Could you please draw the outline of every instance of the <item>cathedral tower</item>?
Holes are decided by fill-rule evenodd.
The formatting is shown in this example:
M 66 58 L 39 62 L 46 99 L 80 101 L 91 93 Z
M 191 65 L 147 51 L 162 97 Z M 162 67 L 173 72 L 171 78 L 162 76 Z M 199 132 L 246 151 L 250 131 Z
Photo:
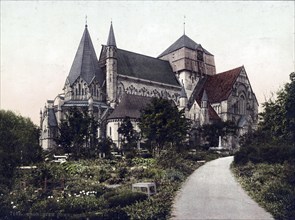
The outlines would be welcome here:
M 188 37 L 187 35 L 183 34 L 180 38 L 169 47 L 161 54 L 157 57 L 161 59 L 169 61 L 175 73 L 184 87 L 189 99 L 200 78 L 206 74 L 208 75 L 212 75 L 216 74 L 214 59 L 214 56 L 206 50 L 199 44 L 198 44 Z

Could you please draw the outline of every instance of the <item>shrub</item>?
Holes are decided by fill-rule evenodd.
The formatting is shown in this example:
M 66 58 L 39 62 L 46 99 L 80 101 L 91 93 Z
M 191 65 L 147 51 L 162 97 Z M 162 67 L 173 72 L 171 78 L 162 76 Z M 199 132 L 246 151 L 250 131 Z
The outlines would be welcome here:
M 165 180 L 166 178 L 167 180 L 172 182 L 177 181 L 179 182 L 184 180 L 185 179 L 185 175 L 181 172 L 177 170 L 173 169 L 170 169 L 166 170 Z
M 234 159 L 234 163 L 237 164 L 245 164 L 250 161 L 253 163 L 260 163 L 264 162 L 273 164 L 274 163 L 284 163 L 282 162 L 287 161 L 291 162 L 292 161 L 295 154 L 295 147 L 291 145 L 287 144 L 271 143 L 272 144 L 268 144 L 245 146 L 241 147 L 239 151 L 235 153 Z
M 136 202 L 137 201 L 142 201 L 146 199 L 147 199 L 147 195 L 143 193 L 137 192 L 126 191 L 119 194 L 109 197 L 108 200 L 109 205 L 111 208 L 116 207 L 118 206 L 123 207 L 130 205 Z

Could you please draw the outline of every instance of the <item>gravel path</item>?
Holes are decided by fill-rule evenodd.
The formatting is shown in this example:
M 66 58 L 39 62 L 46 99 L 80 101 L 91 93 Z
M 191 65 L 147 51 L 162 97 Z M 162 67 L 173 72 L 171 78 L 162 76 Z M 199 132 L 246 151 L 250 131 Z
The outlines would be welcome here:
M 175 199 L 172 214 L 172 219 L 203 219 L 201 220 L 210 219 L 232 219 L 236 220 L 243 219 L 247 220 L 258 219 L 262 220 L 267 219 L 273 219 L 273 217 L 249 197 L 237 182 L 230 170 L 230 165 L 233 160 L 233 157 L 225 157 L 207 163 L 198 169 L 191 175 L 178 193 Z

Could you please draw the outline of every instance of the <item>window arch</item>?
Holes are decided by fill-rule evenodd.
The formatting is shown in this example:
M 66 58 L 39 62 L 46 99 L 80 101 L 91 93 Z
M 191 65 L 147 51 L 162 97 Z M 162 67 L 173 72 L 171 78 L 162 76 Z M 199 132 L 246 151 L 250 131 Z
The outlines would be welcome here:
M 238 107 L 239 109 L 239 113 L 243 115 L 246 113 L 246 100 L 244 94 L 243 94 L 241 95 L 240 95 L 239 99 L 239 103 Z

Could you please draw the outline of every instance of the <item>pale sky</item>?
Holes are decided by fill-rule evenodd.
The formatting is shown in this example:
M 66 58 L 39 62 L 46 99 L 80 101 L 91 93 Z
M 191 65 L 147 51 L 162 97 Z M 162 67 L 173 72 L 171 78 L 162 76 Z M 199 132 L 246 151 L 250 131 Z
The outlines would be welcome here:
M 163 1 L 40 1 L 1 1 L 1 109 L 12 110 L 26 117 L 30 117 L 35 124 L 39 125 L 39 112 L 48 99 L 53 99 L 61 92 L 72 63 L 85 26 L 85 16 L 87 15 L 88 28 L 98 57 L 101 49 L 101 44 L 106 44 L 110 24 L 112 20 L 117 44 L 119 48 L 151 56 L 156 57 L 179 38 L 183 33 L 183 23 L 185 15 L 185 32 L 191 39 L 200 44 L 215 56 L 215 61 L 217 72 L 221 72 L 244 65 L 254 91 L 260 104 L 268 98 L 289 80 L 289 74 L 294 71 L 294 24 L 294 15 L 295 3 L 290 1 Z

